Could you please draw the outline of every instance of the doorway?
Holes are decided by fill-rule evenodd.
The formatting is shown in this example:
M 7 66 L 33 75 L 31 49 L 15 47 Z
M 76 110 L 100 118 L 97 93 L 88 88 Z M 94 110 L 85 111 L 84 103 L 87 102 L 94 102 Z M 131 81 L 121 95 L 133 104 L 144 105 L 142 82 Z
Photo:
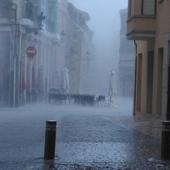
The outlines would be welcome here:
M 139 112 L 141 111 L 141 92 L 142 88 L 141 90 L 142 86 L 141 84 L 142 80 L 142 54 L 139 54 L 138 56 L 137 63 L 138 67 L 137 68 L 137 99 L 136 103 L 137 109 L 136 107 L 138 113 Z
M 158 61 L 157 76 L 157 113 L 160 114 L 161 114 L 162 104 L 162 89 L 163 73 L 163 62 L 164 50 L 163 48 L 159 48 L 158 51 Z
M 166 114 L 167 120 L 170 120 L 170 66 L 168 63 L 168 87 L 167 92 L 168 90 L 167 95 L 167 113 Z M 170 57 L 170 41 L 168 41 L 168 61 Z
M 148 73 L 147 82 L 147 113 L 152 113 L 152 106 L 153 90 L 153 76 L 154 60 L 154 51 L 149 51 L 148 54 L 148 58 L 147 69 Z

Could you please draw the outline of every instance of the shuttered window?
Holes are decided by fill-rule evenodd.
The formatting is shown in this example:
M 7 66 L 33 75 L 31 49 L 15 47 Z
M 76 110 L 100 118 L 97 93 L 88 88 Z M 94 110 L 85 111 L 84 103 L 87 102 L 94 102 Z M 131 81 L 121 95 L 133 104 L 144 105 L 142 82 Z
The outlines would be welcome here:
M 0 19 L 1 17 L 4 18 L 9 16 L 9 4 L 8 0 L 4 1 L 6 0 L 0 0 Z
M 155 16 L 156 14 L 156 0 L 142 0 L 142 14 L 145 15 Z
M 131 0 L 127 1 L 129 2 L 128 5 L 128 17 L 132 16 L 131 15 L 131 10 L 132 6 L 131 8 L 132 3 Z

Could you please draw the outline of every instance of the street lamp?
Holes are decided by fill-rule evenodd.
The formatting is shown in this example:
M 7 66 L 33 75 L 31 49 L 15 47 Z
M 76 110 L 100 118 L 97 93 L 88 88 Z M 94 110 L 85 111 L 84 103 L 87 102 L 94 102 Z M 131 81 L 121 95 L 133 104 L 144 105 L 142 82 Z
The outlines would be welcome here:
M 18 55 L 17 40 L 19 32 L 18 28 L 17 19 L 17 8 L 18 8 L 17 4 L 13 3 L 11 3 L 9 8 L 10 10 L 10 18 L 12 23 L 13 31 L 13 41 L 12 39 L 13 45 L 13 55 L 11 56 L 12 58 L 11 57 L 12 65 L 10 66 L 11 74 L 10 81 L 9 98 L 10 102 L 12 106 L 17 106 L 17 87 L 18 71 L 18 58 L 17 54 Z
M 109 91 L 108 92 L 109 96 L 109 100 L 111 104 L 113 100 L 112 100 L 115 95 L 116 92 L 114 91 L 116 90 L 115 85 L 115 77 L 114 76 L 116 75 L 116 71 L 115 70 L 111 70 L 110 74 L 109 85 Z M 114 85 L 113 83 L 114 80 Z

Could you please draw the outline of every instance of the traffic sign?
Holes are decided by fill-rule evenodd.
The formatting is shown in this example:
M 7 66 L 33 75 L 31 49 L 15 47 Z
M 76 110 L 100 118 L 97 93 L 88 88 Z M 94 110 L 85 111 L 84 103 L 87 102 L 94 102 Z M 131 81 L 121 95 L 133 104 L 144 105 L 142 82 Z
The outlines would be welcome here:
M 31 46 L 27 48 L 26 52 L 28 56 L 28 57 L 33 58 L 37 53 L 37 49 L 35 47 Z

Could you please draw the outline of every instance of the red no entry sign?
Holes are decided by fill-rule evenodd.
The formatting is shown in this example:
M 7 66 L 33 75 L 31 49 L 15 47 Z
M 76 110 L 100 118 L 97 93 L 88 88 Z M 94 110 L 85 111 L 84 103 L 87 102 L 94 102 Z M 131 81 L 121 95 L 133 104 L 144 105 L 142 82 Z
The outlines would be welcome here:
M 26 51 L 26 52 L 28 56 L 28 57 L 33 58 L 37 53 L 37 51 L 35 47 L 28 47 Z

